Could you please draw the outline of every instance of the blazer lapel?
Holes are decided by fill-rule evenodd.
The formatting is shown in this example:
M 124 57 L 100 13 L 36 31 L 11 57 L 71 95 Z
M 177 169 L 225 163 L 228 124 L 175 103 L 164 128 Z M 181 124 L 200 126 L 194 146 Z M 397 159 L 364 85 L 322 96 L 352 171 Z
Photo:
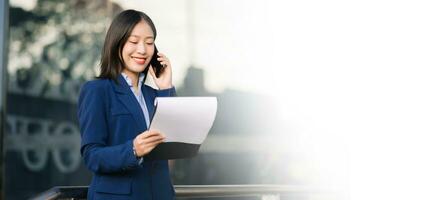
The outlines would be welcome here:
M 137 100 L 125 80 L 121 75 L 120 76 L 119 74 L 118 79 L 119 84 L 115 83 L 115 81 L 111 80 L 111 82 L 117 94 L 118 98 L 127 109 L 132 115 L 135 120 L 136 124 L 137 122 L 138 131 L 141 132 L 145 131 L 147 126 L 144 117 L 143 113 Z

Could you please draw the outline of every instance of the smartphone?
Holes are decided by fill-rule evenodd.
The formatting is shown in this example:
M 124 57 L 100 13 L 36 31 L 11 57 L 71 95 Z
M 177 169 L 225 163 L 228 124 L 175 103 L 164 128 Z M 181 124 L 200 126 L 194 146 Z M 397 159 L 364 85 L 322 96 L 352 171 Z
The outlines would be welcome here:
M 156 76 L 158 78 L 163 71 L 164 68 L 163 65 L 156 59 L 160 56 L 156 55 L 158 54 L 158 51 L 155 44 L 155 48 L 154 55 L 153 54 L 152 58 L 150 62 L 151 67 L 152 66 Z

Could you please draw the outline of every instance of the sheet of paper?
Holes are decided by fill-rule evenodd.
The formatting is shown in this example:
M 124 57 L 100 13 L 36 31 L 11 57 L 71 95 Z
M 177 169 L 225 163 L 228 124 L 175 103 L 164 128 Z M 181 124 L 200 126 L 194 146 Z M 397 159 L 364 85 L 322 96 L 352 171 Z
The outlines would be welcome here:
M 158 130 L 166 136 L 165 142 L 177 142 L 193 144 L 201 144 L 205 139 L 215 119 L 217 108 L 217 101 L 216 97 L 157 97 L 154 104 L 157 106 L 155 113 L 150 126 L 151 130 L 155 129 Z

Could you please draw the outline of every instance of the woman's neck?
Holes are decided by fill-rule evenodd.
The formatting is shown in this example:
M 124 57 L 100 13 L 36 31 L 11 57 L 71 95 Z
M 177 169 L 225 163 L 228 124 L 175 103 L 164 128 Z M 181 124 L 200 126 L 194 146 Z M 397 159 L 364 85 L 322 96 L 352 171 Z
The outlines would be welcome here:
M 131 81 L 133 88 L 137 89 L 138 85 L 138 82 L 140 73 L 130 72 L 132 71 L 127 70 L 123 70 L 122 73 L 125 73 Z

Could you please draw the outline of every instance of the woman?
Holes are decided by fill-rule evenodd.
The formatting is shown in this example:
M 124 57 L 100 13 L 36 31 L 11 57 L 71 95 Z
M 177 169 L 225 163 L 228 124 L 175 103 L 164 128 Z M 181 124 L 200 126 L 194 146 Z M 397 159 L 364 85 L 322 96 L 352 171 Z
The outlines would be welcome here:
M 157 58 L 164 67 L 160 76 L 156 77 L 154 71 L 150 65 L 150 61 L 153 56 L 155 47 L 156 29 L 151 19 L 142 12 L 131 10 L 125 10 L 114 18 L 107 32 L 101 58 L 101 72 L 97 80 L 90 81 L 82 86 L 78 104 L 78 115 L 82 138 L 81 149 L 81 154 L 88 169 L 92 171 L 94 175 L 88 191 L 88 200 L 103 199 L 111 200 L 120 199 L 144 200 L 149 199 L 174 199 L 175 193 L 169 175 L 168 160 L 154 161 L 145 160 L 145 156 L 164 140 L 164 136 L 158 131 L 147 130 L 154 110 L 153 102 L 156 97 L 175 96 L 175 89 L 172 84 L 172 72 L 169 60 L 164 54 L 159 53 Z M 149 71 L 159 89 L 158 91 L 144 84 Z

